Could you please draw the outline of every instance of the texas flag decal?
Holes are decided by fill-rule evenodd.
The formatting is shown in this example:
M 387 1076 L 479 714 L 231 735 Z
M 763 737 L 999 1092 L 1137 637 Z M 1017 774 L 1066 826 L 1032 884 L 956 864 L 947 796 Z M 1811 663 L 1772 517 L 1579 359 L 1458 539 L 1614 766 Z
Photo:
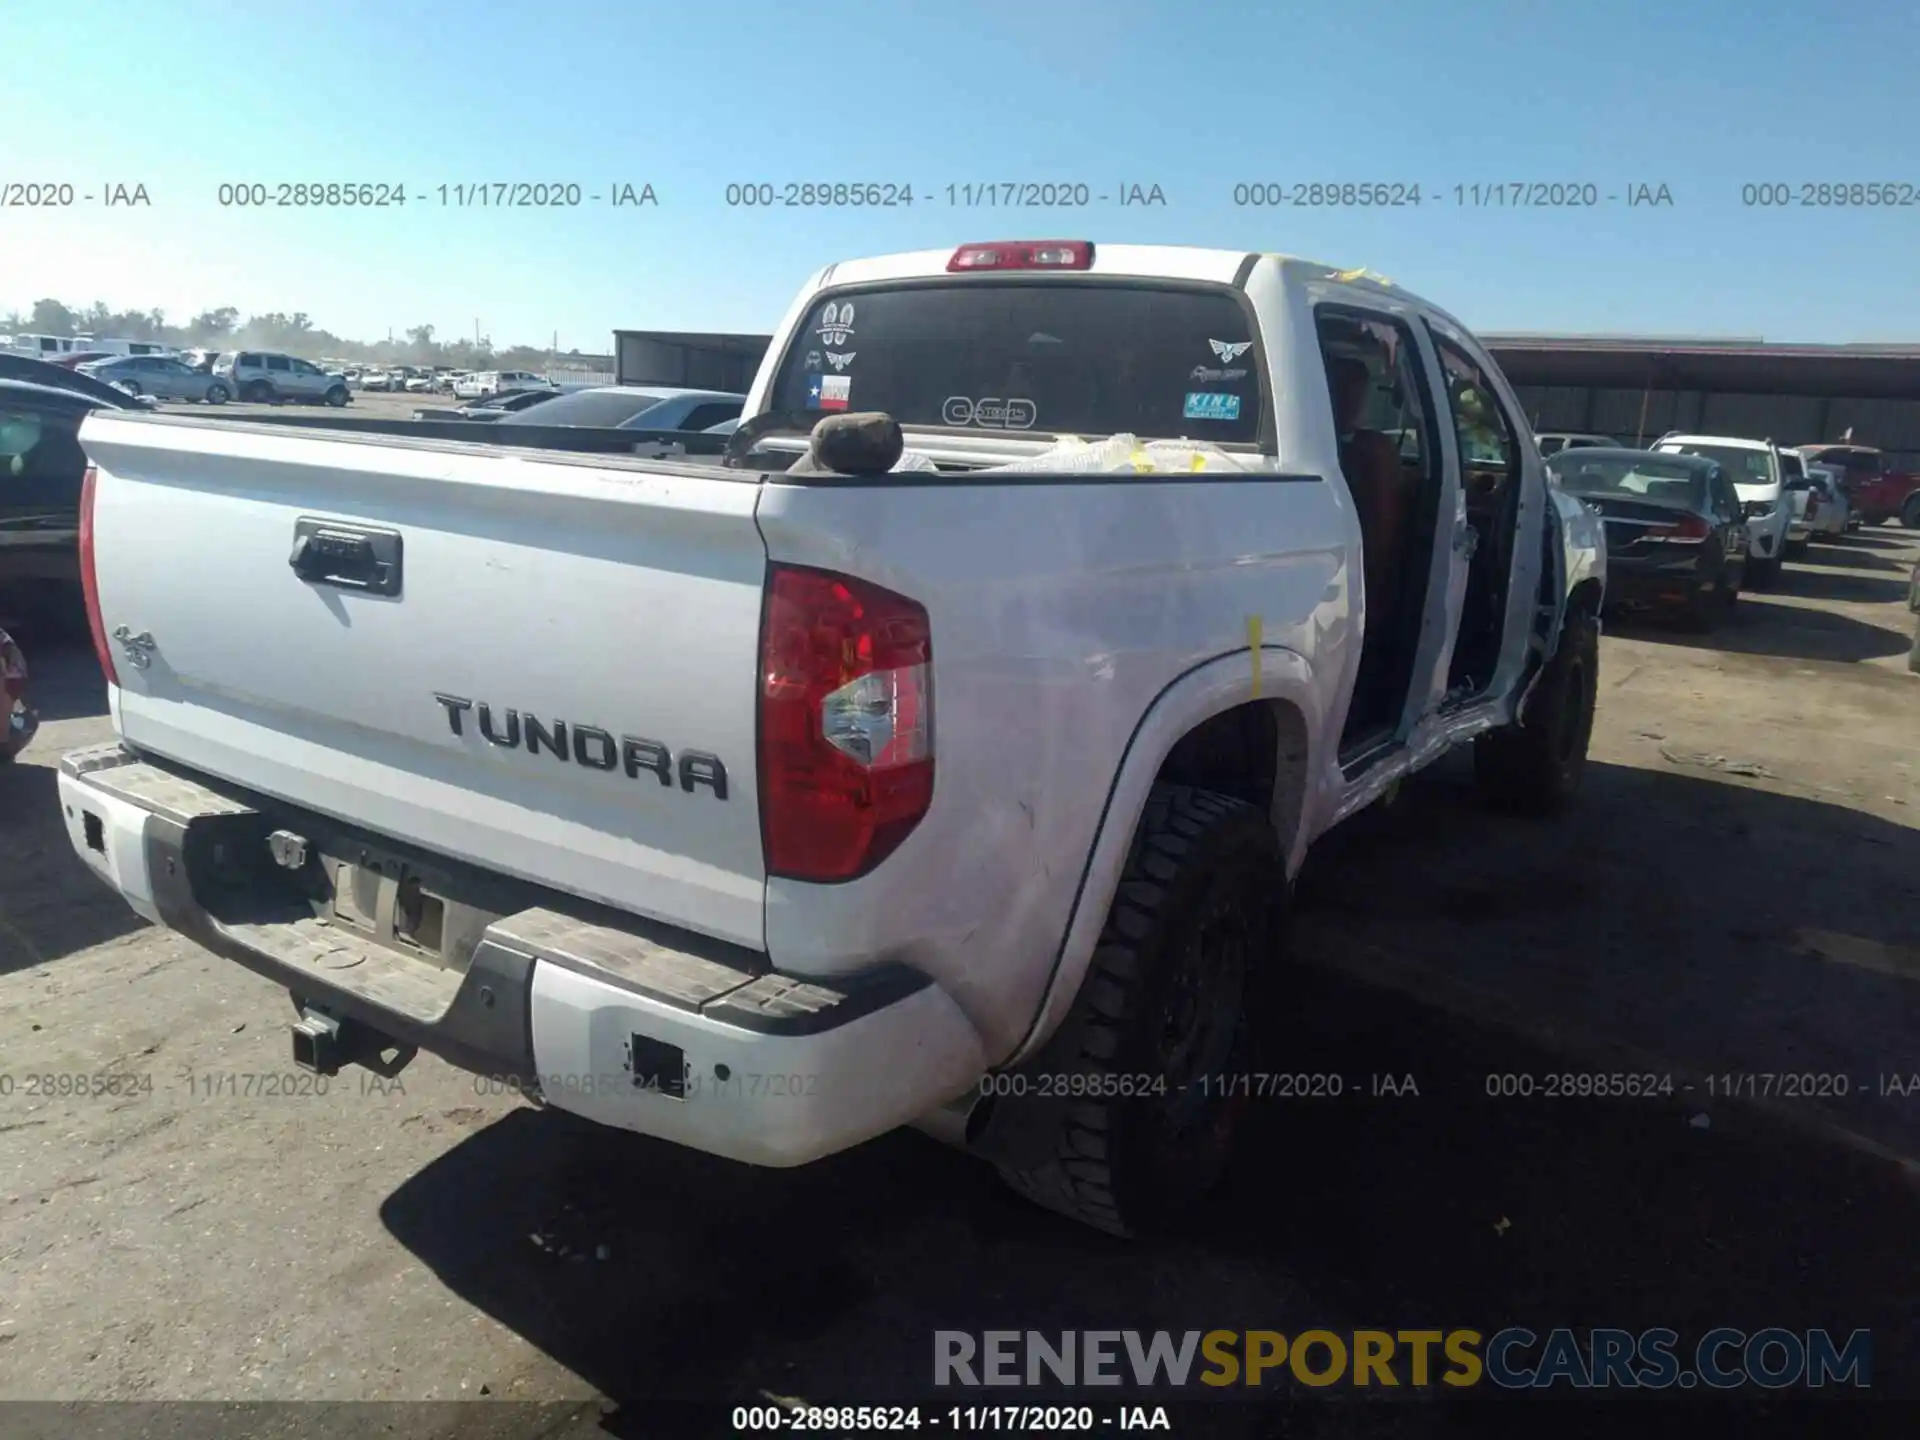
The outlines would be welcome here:
M 815 382 L 810 382 L 810 392 L 816 382 L 819 387 L 818 407 L 827 410 L 847 410 L 850 402 L 851 377 L 843 375 L 825 375 Z

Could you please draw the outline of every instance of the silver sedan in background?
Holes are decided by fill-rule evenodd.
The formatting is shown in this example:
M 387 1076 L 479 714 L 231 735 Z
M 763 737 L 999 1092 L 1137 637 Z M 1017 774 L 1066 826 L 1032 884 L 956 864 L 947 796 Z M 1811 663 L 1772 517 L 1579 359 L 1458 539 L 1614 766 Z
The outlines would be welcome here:
M 223 404 L 232 398 L 232 390 L 226 378 L 197 370 L 178 358 L 150 356 L 126 356 L 89 363 L 78 368 L 84 373 L 136 395 L 145 395 L 160 399 Z

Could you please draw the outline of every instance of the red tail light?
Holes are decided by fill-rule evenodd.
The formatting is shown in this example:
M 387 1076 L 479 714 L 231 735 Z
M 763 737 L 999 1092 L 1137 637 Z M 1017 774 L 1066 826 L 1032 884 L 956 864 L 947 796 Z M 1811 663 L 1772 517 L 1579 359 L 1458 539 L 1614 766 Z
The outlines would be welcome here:
M 1017 242 L 987 242 L 964 245 L 958 248 L 948 262 L 947 269 L 950 273 L 986 270 L 1021 270 L 1044 269 L 1085 270 L 1091 268 L 1093 247 L 1090 241 L 1049 240 Z
M 1688 515 L 1673 524 L 1650 527 L 1645 533 L 1648 538 L 1677 542 L 1696 542 L 1706 540 L 1712 533 L 1712 526 L 1705 518 L 1695 515 Z
M 79 527 L 79 553 L 84 603 L 96 656 L 109 686 L 118 686 L 117 674 L 109 646 L 99 599 L 95 553 L 95 501 L 97 486 L 97 469 L 89 464 L 84 473 L 81 496 Z
M 930 634 L 927 611 L 909 599 L 862 581 L 819 570 L 774 565 L 763 619 L 759 727 L 759 789 L 764 852 L 769 875 L 815 882 L 848 881 L 872 870 L 905 839 L 929 809 L 934 782 Z

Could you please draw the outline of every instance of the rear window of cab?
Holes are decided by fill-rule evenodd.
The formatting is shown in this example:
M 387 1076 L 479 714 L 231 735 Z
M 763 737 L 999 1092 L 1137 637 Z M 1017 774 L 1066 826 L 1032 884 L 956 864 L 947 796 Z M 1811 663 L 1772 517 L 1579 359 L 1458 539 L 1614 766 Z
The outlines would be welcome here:
M 1264 401 L 1251 314 L 1234 291 L 1105 283 L 977 279 L 832 296 L 816 302 L 789 348 L 773 390 L 772 407 L 796 412 L 885 411 L 903 426 L 960 432 L 1033 432 L 1094 438 L 1115 433 L 1249 446 L 1260 438 Z

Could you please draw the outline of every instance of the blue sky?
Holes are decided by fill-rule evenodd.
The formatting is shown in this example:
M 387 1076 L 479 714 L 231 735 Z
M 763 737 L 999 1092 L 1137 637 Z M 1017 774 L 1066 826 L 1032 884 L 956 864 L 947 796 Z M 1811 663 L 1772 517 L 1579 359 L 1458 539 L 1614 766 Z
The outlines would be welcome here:
M 980 239 L 1051 236 L 1289 251 L 1384 273 L 1484 329 L 1744 335 L 1810 341 L 1920 340 L 1920 134 L 1912 95 L 1920 6 L 1649 0 L 1285 4 L 1259 0 L 1010 0 L 665 4 L 610 0 L 505 5 L 363 0 L 247 7 L 188 0 L 1 4 L 0 181 L 68 181 L 81 194 L 144 183 L 152 204 L 138 209 L 0 210 L 0 311 L 41 298 L 165 309 L 173 320 L 214 305 L 307 312 L 319 326 L 362 340 L 426 322 L 451 335 L 604 350 L 614 327 L 766 331 L 811 269 L 837 258 Z M 218 186 L 234 182 L 397 181 L 417 200 L 386 211 L 223 209 Z M 585 195 L 651 183 L 658 207 L 515 211 L 439 204 L 438 186 L 477 181 L 574 182 Z M 948 204 L 944 186 L 972 181 L 1085 182 L 1094 194 L 1159 185 L 1165 206 L 1013 211 Z M 810 180 L 911 184 L 911 208 L 745 210 L 725 203 L 728 183 Z M 1515 180 L 1594 184 L 1602 195 L 1665 184 L 1672 205 L 1538 211 L 1458 205 L 1451 187 Z M 1237 182 L 1418 182 L 1425 204 L 1387 210 L 1236 207 Z M 1743 182 L 1904 183 L 1916 204 L 1903 210 L 1744 207 Z

